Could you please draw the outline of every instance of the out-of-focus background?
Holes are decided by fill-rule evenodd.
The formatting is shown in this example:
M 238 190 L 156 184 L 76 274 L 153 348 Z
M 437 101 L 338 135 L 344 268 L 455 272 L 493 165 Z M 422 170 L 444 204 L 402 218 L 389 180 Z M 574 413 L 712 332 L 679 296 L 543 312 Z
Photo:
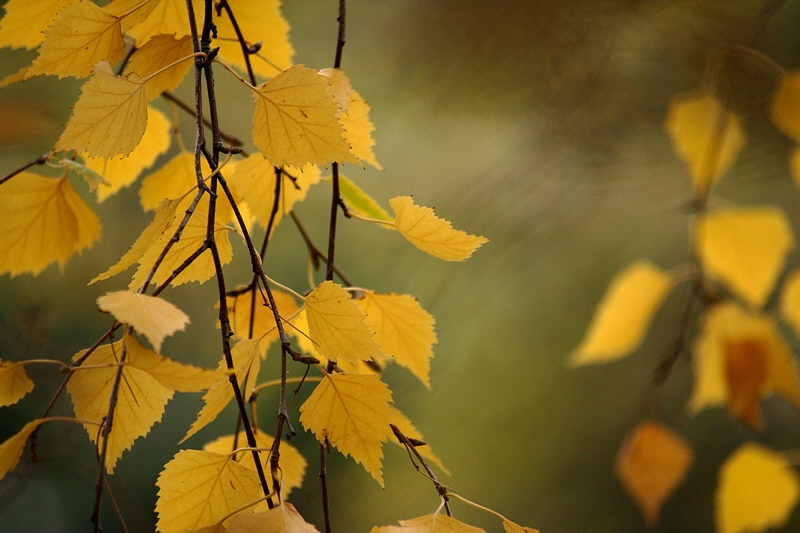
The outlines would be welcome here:
M 633 259 L 649 258 L 667 269 L 685 262 L 691 193 L 688 177 L 662 128 L 670 97 L 698 87 L 710 58 L 731 43 L 751 47 L 789 69 L 800 59 L 800 1 L 610 0 L 504 2 L 396 0 L 391 2 L 349 1 L 343 69 L 372 106 L 382 172 L 345 168 L 345 173 L 379 201 L 407 193 L 466 230 L 491 240 L 463 265 L 437 261 L 383 230 L 354 221 L 343 221 L 337 262 L 359 286 L 415 295 L 437 319 L 439 336 L 430 392 L 400 367 L 386 372 L 397 406 L 412 418 L 453 475 L 441 479 L 459 493 L 518 522 L 548 532 L 645 530 L 640 514 L 612 474 L 614 457 L 627 431 L 642 420 L 653 370 L 675 340 L 686 289 L 679 287 L 666 302 L 642 348 L 626 360 L 600 367 L 568 369 L 567 356 L 577 345 L 610 278 Z M 40 277 L 0 278 L 0 359 L 66 358 L 93 343 L 109 324 L 93 303 L 99 294 L 126 286 L 126 275 L 87 288 L 84 283 L 122 255 L 149 218 L 139 210 L 135 186 L 97 206 L 104 225 L 103 240 L 59 272 L 53 266 Z M 691 385 L 691 365 L 682 357 L 660 395 L 658 417 L 686 437 L 696 451 L 696 464 L 664 509 L 656 531 L 713 531 L 713 495 L 720 461 L 744 440 L 760 440 L 777 449 L 791 449 L 800 443 L 799 415 L 776 399 L 765 402 L 766 431 L 755 435 L 719 409 L 689 417 L 685 408 Z M 81 427 L 50 424 L 41 431 L 38 465 L 26 456 L 15 472 L 0 483 L 0 517 L 4 531 L 67 531 L 87 529 L 94 491 L 94 451 Z M 770 125 L 765 111 L 778 78 L 774 67 L 753 53 L 727 53 L 718 81 L 743 119 L 749 141 L 712 205 L 778 203 L 797 223 L 799 194 L 787 168 L 791 144 Z M 383 491 L 361 467 L 333 452 L 328 469 L 334 530 L 360 531 L 435 511 L 439 500 L 430 483 L 415 472 L 402 448 L 386 446 Z M 0 175 L 51 148 L 78 93 L 78 82 L 36 79 L 0 91 Z M 178 395 L 163 420 L 121 460 L 110 485 L 130 531 L 153 529 L 154 481 L 200 408 L 200 395 Z M 163 353 L 212 368 L 218 359 L 212 287 L 191 285 L 170 291 L 169 297 L 194 317 L 189 332 L 166 341 Z M 299 62 L 320 69 L 333 64 L 338 1 L 284 2 Z M 270 276 L 302 290 L 306 288 L 303 255 L 297 231 L 284 221 L 266 260 Z M 38 388 L 18 405 L 0 411 L 0 438 L 6 438 L 41 411 L 60 380 L 51 367 L 29 368 Z M 311 461 L 304 486 L 291 497 L 307 519 L 322 525 L 315 445 L 309 433 L 294 441 Z M 221 79 L 223 127 L 248 139 L 250 96 L 230 80 Z M 318 242 L 325 242 L 328 190 L 321 185 L 298 211 Z M 495 518 L 454 502 L 455 517 L 493 532 L 501 529 Z M 217 423 L 186 443 L 193 448 L 232 428 L 230 407 Z M 2 51 L 0 75 L 12 72 L 32 56 Z M 260 401 L 260 422 L 269 429 L 275 397 L 265 394 Z M 228 277 L 231 284 L 248 281 L 246 260 Z M 105 531 L 120 530 L 110 506 L 105 506 Z M 800 528 L 797 512 L 785 530 Z M 275 356 L 263 372 L 275 376 Z M 58 413 L 72 414 L 65 397 Z

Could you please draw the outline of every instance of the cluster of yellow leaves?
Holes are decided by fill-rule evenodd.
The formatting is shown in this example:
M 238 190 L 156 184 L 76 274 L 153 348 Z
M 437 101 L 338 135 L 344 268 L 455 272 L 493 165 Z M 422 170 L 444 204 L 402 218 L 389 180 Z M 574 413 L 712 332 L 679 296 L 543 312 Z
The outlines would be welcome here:
M 791 226 L 783 211 L 769 205 L 702 210 L 693 221 L 691 237 L 697 263 L 693 273 L 708 284 L 716 281 L 727 294 L 705 309 L 693 351 L 694 387 L 687 406 L 692 414 L 711 406 L 725 406 L 731 414 L 755 431 L 762 428 L 761 401 L 774 392 L 800 411 L 800 376 L 795 358 L 775 317 L 763 309 L 773 293 L 780 292 L 780 316 L 800 337 L 800 272 L 791 272 L 777 288 L 795 243 Z M 596 310 L 585 337 L 570 358 L 573 365 L 613 361 L 629 355 L 641 346 L 654 316 L 680 277 L 645 261 L 637 261 L 615 276 Z M 717 528 L 727 533 L 760 530 L 784 524 L 798 497 L 797 477 L 783 456 L 759 446 L 746 444 L 723 465 L 717 495 Z M 714 185 L 732 166 L 745 141 L 740 118 L 707 89 L 677 97 L 670 103 L 665 124 L 677 154 L 687 166 L 696 199 L 704 203 Z M 656 523 L 662 505 L 683 479 L 693 460 L 693 450 L 681 437 L 654 420 L 646 420 L 631 431 L 620 450 L 616 467 L 617 476 L 638 504 L 648 525 Z M 800 74 L 785 74 L 770 109 L 773 122 L 782 131 L 800 143 Z

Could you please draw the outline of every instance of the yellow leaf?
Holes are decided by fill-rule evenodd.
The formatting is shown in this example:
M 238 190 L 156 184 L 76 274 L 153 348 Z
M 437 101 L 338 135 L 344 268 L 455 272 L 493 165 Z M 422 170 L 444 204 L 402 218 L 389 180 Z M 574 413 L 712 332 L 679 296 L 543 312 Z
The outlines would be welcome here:
M 82 199 L 66 178 L 50 178 L 27 172 L 22 172 L 0 186 L 0 219 L 4 228 L 0 235 L 0 273 L 8 272 L 13 276 L 27 272 L 37 275 L 51 263 L 56 262 L 62 270 L 69 257 L 90 247 L 100 236 L 100 224 L 96 215 Z
M 388 200 L 396 218 L 394 225 L 406 239 L 418 248 L 438 258 L 450 261 L 462 261 L 470 257 L 477 248 L 488 241 L 485 237 L 471 235 L 463 231 L 453 229 L 449 221 L 437 217 L 431 208 L 414 205 L 411 196 L 401 196 Z
M 171 122 L 162 112 L 152 107 L 148 107 L 148 120 L 144 133 L 140 142 L 132 152 L 126 157 L 116 156 L 110 159 L 96 158 L 84 155 L 85 165 L 105 178 L 109 185 L 99 187 L 96 192 L 98 202 L 102 202 L 115 193 L 134 182 L 141 172 L 152 165 L 160 155 L 166 152 L 169 148 L 171 140 Z
M 72 170 L 82 177 L 89 187 L 89 191 L 92 192 L 96 190 L 99 185 L 109 185 L 107 181 L 100 175 L 81 163 L 71 159 L 62 158 L 62 159 L 55 161 L 51 160 L 51 164 Z
M 726 461 L 720 471 L 720 476 L 715 498 L 717 530 L 721 533 L 741 533 L 755 531 L 763 531 L 769 528 L 781 528 L 786 522 L 800 495 L 800 481 L 786 457 L 759 444 L 748 442 L 739 447 Z
M 400 526 L 385 526 L 374 528 L 371 533 L 478 533 L 485 530 L 470 526 L 454 518 L 439 514 L 431 514 L 407 520 L 399 520 Z
M 730 412 L 754 428 L 761 426 L 759 402 L 767 393 L 774 391 L 800 409 L 800 378 L 790 350 L 781 336 L 773 319 L 767 316 L 750 313 L 732 302 L 726 302 L 710 308 L 703 320 L 703 328 L 695 346 L 694 361 L 695 384 L 689 407 L 692 413 L 709 406 L 727 404 Z
M 780 306 L 780 311 L 783 318 L 793 328 L 796 335 L 800 336 L 800 269 L 794 269 L 787 277 L 784 283 L 781 291 Z
M 117 462 L 124 452 L 129 449 L 137 438 L 146 436 L 153 424 L 161 420 L 166 405 L 173 395 L 173 391 L 162 385 L 147 372 L 126 364 L 123 369 L 122 380 L 119 387 L 112 428 L 107 447 L 106 466 L 108 472 L 112 473 Z M 118 363 L 122 355 L 123 341 L 101 346 L 91 353 L 85 360 L 84 365 L 108 365 L 95 368 L 75 371 L 67 385 L 67 389 L 72 399 L 76 418 L 101 423 L 108 414 L 110 398 L 117 373 Z M 93 424 L 83 424 L 91 441 L 100 446 L 98 426 Z M 74 356 L 73 361 L 79 358 L 86 352 L 80 352 Z
M 133 54 L 130 61 L 129 70 L 142 78 L 146 78 L 180 59 L 188 56 L 194 52 L 191 39 L 188 35 L 177 39 L 169 35 L 156 35 Z M 193 65 L 192 60 L 185 60 L 173 66 L 149 80 L 146 87 L 148 100 L 152 100 L 157 97 L 163 92 L 173 90 L 179 85 Z
M 305 428 L 311 430 L 321 443 L 326 439 L 345 456 L 352 455 L 353 459 L 364 467 L 382 487 L 384 486 L 381 468 L 381 462 L 383 457 L 382 446 L 387 440 L 387 428 L 392 416 L 391 405 L 391 390 L 375 375 L 328 374 L 300 408 L 300 420 Z
M 133 337 L 126 335 L 125 340 L 125 345 L 128 352 L 128 364 L 149 374 L 165 387 L 172 390 L 182 392 L 197 392 L 209 388 L 221 380 L 227 381 L 225 373 L 209 370 L 177 362 L 145 348 Z
M 612 361 L 625 356 L 636 350 L 643 340 L 654 315 L 666 297 L 674 282 L 673 278 L 667 273 L 648 261 L 638 261 L 628 266 L 613 279 L 603 298 L 596 308 L 594 317 L 583 340 L 571 357 L 571 364 L 575 366 L 586 364 Z
M 184 450 L 179 452 L 165 466 L 160 475 L 156 484 L 159 488 L 155 510 L 158 515 L 157 529 L 163 533 L 181 533 L 220 522 L 229 514 L 256 501 L 263 493 L 256 472 L 237 463 L 227 456 L 206 451 L 192 450 Z
M 371 359 L 382 355 L 372 333 L 365 323 L 364 314 L 346 291 L 335 282 L 325 281 L 315 288 L 304 300 L 309 329 L 309 334 L 319 352 L 327 358 L 337 360 L 342 359 L 352 362 Z
M 130 325 L 145 336 L 156 351 L 160 351 L 163 340 L 177 331 L 182 331 L 189 322 L 189 317 L 176 306 L 159 297 L 150 296 L 129 291 L 113 291 L 105 294 L 97 299 L 98 307 L 102 310 L 110 313 L 120 322 Z
M 190 34 L 188 19 L 188 13 L 185 0 L 151 0 L 152 7 L 148 7 L 149 13 L 143 21 L 137 23 L 127 30 L 126 34 L 135 40 L 137 47 L 142 47 L 153 37 L 160 34 L 174 36 L 179 39 Z
M 695 245 L 699 256 L 707 270 L 753 307 L 759 308 L 763 306 L 783 268 L 786 257 L 794 245 L 791 227 L 782 210 L 772 207 L 752 207 L 748 208 L 727 208 L 703 216 L 698 222 Z
M 0 407 L 13 405 L 34 389 L 34 382 L 27 375 L 24 369 L 24 364 L 17 362 L 13 362 L 0 360 Z
M 274 205 L 276 180 L 276 174 L 275 167 L 260 154 L 254 154 L 241 161 L 236 167 L 231 177 L 231 181 L 236 187 L 242 200 L 246 203 L 262 228 L 267 229 Z M 310 188 L 320 181 L 320 173 L 318 167 L 311 165 L 307 165 L 300 169 L 286 166 L 281 174 L 280 197 L 272 225 L 272 233 L 283 217 L 292 210 L 295 204 L 304 200 Z
M 158 0 L 112 0 L 103 8 L 107 13 L 121 18 L 121 25 L 123 33 L 127 33 L 130 28 L 144 21 L 158 5 Z
M 93 157 L 111 158 L 118 155 L 126 156 L 132 152 L 140 142 L 145 130 L 147 119 L 147 102 L 144 80 L 133 74 L 127 77 L 118 77 L 114 75 L 107 63 L 98 63 L 95 67 L 93 77 L 82 86 L 81 95 L 74 107 L 72 115 L 56 144 L 56 150 L 73 150 L 84 152 Z
M 235 344 L 231 350 L 235 373 L 237 377 L 238 383 L 244 392 L 245 400 L 249 397 L 258 375 L 262 358 L 261 338 L 243 340 Z M 216 382 L 203 397 L 204 406 L 200 411 L 197 418 L 181 441 L 182 443 L 214 420 L 235 396 L 230 382 L 227 378 Z M 225 375 L 229 373 L 224 357 L 219 363 L 218 372 Z
M 8 75 L 0 80 L 0 88 L 4 88 L 11 85 L 16 83 L 25 81 L 27 72 L 30 66 L 28 65 L 22 67 L 14 73 Z
M 704 93 L 694 93 L 675 97 L 670 103 L 665 126 L 672 139 L 675 151 L 688 166 L 695 192 L 699 196 L 705 195 L 710 188 L 732 165 L 744 144 L 744 135 L 740 119 L 712 94 Z
M 238 295 L 226 297 L 232 327 L 236 338 L 240 339 L 264 337 L 267 342 L 277 341 L 279 337 L 272 309 L 263 300 L 261 295 L 256 293 L 253 301 L 254 292 L 249 291 Z M 298 306 L 294 298 L 287 293 L 276 289 L 272 289 L 273 298 L 280 315 L 285 318 L 293 315 L 298 311 Z
M 645 420 L 627 435 L 616 459 L 615 472 L 627 491 L 637 503 L 641 510 L 647 527 L 652 527 L 657 523 L 661 506 L 683 480 L 693 461 L 694 455 L 692 450 L 685 440 L 668 428 L 653 420 Z
M 349 211 L 362 216 L 393 223 L 392 217 L 373 199 L 368 195 L 353 182 L 340 173 L 339 176 L 339 186 L 340 196 L 344 201 Z M 379 226 L 388 230 L 395 230 L 393 225 L 380 224 Z
M 173 245 L 160 265 L 152 279 L 152 283 L 160 285 L 195 252 L 202 246 L 206 239 L 207 215 L 197 210 L 186 225 L 179 241 Z M 206 250 L 200 255 L 170 283 L 175 286 L 188 282 L 195 281 L 202 283 L 211 278 L 215 273 L 214 261 L 210 250 Z M 130 290 L 136 290 L 141 286 L 165 247 L 173 235 L 172 231 L 166 231 L 159 236 L 151 247 L 139 259 L 139 266 L 129 286 Z M 216 241 L 222 265 L 228 264 L 232 258 L 232 249 L 228 234 L 233 229 L 217 221 L 214 231 Z
M 503 526 L 506 533 L 540 533 L 539 530 L 527 527 L 520 526 L 517 524 L 506 519 L 503 519 Z
M 125 270 L 138 261 L 159 239 L 168 229 L 176 230 L 176 209 L 183 199 L 175 199 L 162 202 L 157 209 L 153 220 L 142 232 L 135 242 L 117 263 L 91 280 L 89 284 L 109 278 Z
M 353 163 L 359 162 L 350 152 L 350 147 L 342 135 L 343 129 L 337 117 L 339 109 L 334 99 L 328 91 L 328 81 L 316 71 L 298 65 L 288 69 L 256 88 L 254 95 L 256 105 L 253 118 L 253 140 L 255 145 L 272 164 L 277 166 L 288 165 L 300 167 L 308 163 L 324 165 L 328 162 Z
M 270 510 L 252 513 L 240 513 L 231 518 L 227 533 L 260 533 L 264 532 L 275 533 L 314 533 L 319 532 L 314 526 L 306 522 L 291 503 L 283 501 L 280 506 Z
M 403 434 L 410 439 L 425 440 L 422 435 L 413 424 L 403 413 L 393 406 L 390 405 L 391 419 L 391 424 L 397 426 Z M 415 447 L 419 453 L 443 471 L 446 475 L 451 475 L 449 471 L 438 457 L 433 452 L 429 444 Z M 404 446 L 395 437 L 393 431 L 387 425 L 387 437 L 389 441 L 401 446 Z
M 33 49 L 44 41 L 44 33 L 56 18 L 57 14 L 65 7 L 75 2 L 77 0 L 38 0 L 34 2 L 29 0 L 9 0 L 4 4 L 5 14 L 0 23 L 0 47 L 7 47 Z
M 793 139 L 796 143 L 800 141 L 800 71 L 795 70 L 787 73 L 782 76 L 779 87 L 773 98 L 770 113 L 771 118 L 777 129 Z
M 122 58 L 125 52 L 125 46 L 118 17 L 109 14 L 89 0 L 83 0 L 71 5 L 61 11 L 55 21 L 45 33 L 44 41 L 26 76 L 30 77 L 43 74 L 54 74 L 61 78 L 70 76 L 81 78 L 89 75 L 96 63 L 103 61 L 113 64 Z
M 393 357 L 395 362 L 407 368 L 430 389 L 430 360 L 433 356 L 433 346 L 437 341 L 434 318 L 422 308 L 416 299 L 409 295 L 387 294 L 378 294 L 373 291 L 364 291 L 362 299 L 355 301 L 366 317 L 365 321 L 370 330 L 375 334 L 375 338 L 381 351 L 385 354 Z
M 301 488 L 307 466 L 306 460 L 295 447 L 285 441 L 280 444 L 280 455 L 279 464 L 282 475 L 281 479 L 282 499 L 286 499 L 294 488 Z M 234 435 L 228 435 L 220 437 L 203 446 L 204 450 L 222 454 L 229 454 L 235 449 L 243 448 L 248 446 L 245 433 L 241 431 L 234 447 Z M 255 435 L 257 447 L 267 449 L 261 452 L 261 463 L 268 465 L 270 455 L 269 450 L 273 443 L 274 437 L 256 430 Z M 240 464 L 255 471 L 255 465 L 253 459 L 252 452 L 248 450 L 237 453 L 234 458 Z
M 370 164 L 378 170 L 382 170 L 382 166 L 378 162 L 372 149 L 375 143 L 371 133 L 376 129 L 369 118 L 370 107 L 359 93 L 353 89 L 349 97 L 346 112 L 342 112 L 339 117 L 344 129 L 344 137 L 351 147 L 351 151 L 357 158 Z
M 16 467 L 22 455 L 28 439 L 32 433 L 45 420 L 37 419 L 26 424 L 19 432 L 8 439 L 0 445 L 0 481 L 11 471 Z

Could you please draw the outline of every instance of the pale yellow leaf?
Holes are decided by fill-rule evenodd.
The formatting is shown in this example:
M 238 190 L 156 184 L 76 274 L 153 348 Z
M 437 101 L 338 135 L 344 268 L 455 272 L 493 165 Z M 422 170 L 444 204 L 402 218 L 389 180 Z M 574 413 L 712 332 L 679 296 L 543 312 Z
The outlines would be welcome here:
M 454 518 L 439 514 L 431 514 L 407 520 L 399 520 L 400 526 L 385 526 L 373 528 L 372 533 L 477 533 L 485 531 L 483 530 L 466 524 Z
M 675 151 L 686 164 L 689 170 L 695 192 L 699 196 L 705 195 L 710 188 L 732 165 L 744 144 L 744 135 L 740 119 L 712 94 L 702 92 L 675 97 L 670 103 L 665 126 L 672 139 Z
M 236 337 L 240 339 L 265 337 L 265 346 L 268 342 L 277 341 L 279 337 L 273 312 L 265 298 L 258 292 L 249 291 L 238 295 L 226 297 L 232 328 Z M 285 318 L 292 316 L 298 311 L 298 306 L 294 298 L 289 294 L 280 290 L 272 289 L 272 293 L 275 303 L 280 315 Z
M 388 440 L 387 428 L 391 420 L 391 390 L 375 375 L 328 374 L 317 386 L 307 400 L 300 408 L 300 420 L 304 427 L 314 433 L 318 441 L 324 442 L 327 437 L 329 443 L 346 456 L 350 455 L 370 473 L 382 487 L 384 487 L 381 464 L 383 456 L 382 445 Z
M 11 471 L 15 469 L 22 455 L 28 439 L 33 432 L 45 420 L 37 419 L 27 423 L 18 433 L 8 439 L 0 445 L 0 481 Z
M 728 457 L 720 471 L 719 483 L 715 497 L 715 514 L 717 530 L 721 533 L 742 533 L 783 527 L 800 497 L 800 481 L 790 462 L 781 454 L 754 442 L 749 442 L 744 444 Z
M 253 119 L 253 140 L 255 145 L 272 164 L 277 166 L 288 165 L 300 167 L 308 163 L 324 165 L 329 162 L 354 163 L 359 162 L 350 152 L 350 147 L 342 135 L 343 129 L 337 117 L 339 109 L 335 100 L 328 91 L 328 81 L 315 70 L 298 65 L 282 72 L 269 81 L 257 87 L 253 95 L 256 103 Z
M 702 262 L 709 273 L 724 283 L 738 296 L 755 308 L 761 308 L 773 290 L 775 283 L 783 269 L 785 260 L 794 245 L 791 227 L 783 211 L 774 207 L 749 207 L 745 208 L 728 208 L 704 215 L 698 221 L 695 247 Z
M 159 205 L 152 221 L 142 232 L 135 242 L 117 263 L 91 280 L 90 284 L 109 278 L 127 269 L 139 260 L 159 239 L 170 228 L 173 232 L 176 227 L 176 209 L 181 202 L 181 198 L 172 200 L 166 200 Z
M 539 530 L 533 528 L 521 526 L 517 524 L 506 519 L 503 520 L 503 525 L 505 533 L 540 533 Z
M 107 447 L 106 466 L 109 473 L 113 473 L 116 463 L 125 451 L 130 449 L 136 439 L 147 435 L 154 423 L 161 420 L 166 405 L 173 395 L 173 391 L 162 385 L 147 372 L 129 365 L 124 365 L 122 375 L 122 380 L 119 387 L 112 428 Z M 76 418 L 101 423 L 108 415 L 109 403 L 118 368 L 123 352 L 123 340 L 112 344 L 103 345 L 95 350 L 84 360 L 83 365 L 92 365 L 96 368 L 75 371 L 67 384 L 67 389 L 73 402 Z M 91 441 L 100 447 L 98 425 L 85 423 L 84 426 Z M 73 361 L 83 356 L 84 351 L 74 355 Z
M 148 106 L 147 114 L 148 118 L 146 127 L 140 142 L 128 156 L 116 156 L 110 159 L 96 158 L 87 155 L 83 155 L 86 166 L 104 177 L 108 183 L 108 186 L 101 186 L 96 191 L 97 201 L 101 202 L 125 187 L 133 183 L 143 170 L 153 165 L 158 157 L 169 149 L 171 138 L 171 131 L 172 125 L 169 119 L 158 109 Z
M 9 406 L 16 403 L 33 390 L 34 384 L 32 380 L 26 375 L 23 363 L 0 360 L 0 407 Z
M 372 291 L 363 291 L 363 298 L 355 301 L 365 316 L 365 322 L 374 335 L 380 349 L 386 356 L 392 356 L 395 362 L 407 368 L 430 390 L 430 360 L 433 356 L 433 346 L 437 341 L 435 330 L 435 319 L 423 309 L 415 298 L 409 295 L 387 294 L 379 294 Z
M 161 298 L 129 291 L 113 291 L 105 294 L 97 299 L 98 306 L 101 310 L 111 313 L 118 321 L 129 325 L 146 337 L 156 351 L 160 351 L 163 340 L 177 331 L 183 331 L 189 322 L 189 317 L 175 305 Z
M 353 89 L 349 97 L 346 111 L 341 113 L 339 117 L 344 129 L 344 137 L 351 147 L 351 152 L 359 159 L 368 163 L 378 170 L 382 170 L 382 166 L 377 160 L 373 150 L 375 143 L 371 133 L 376 129 L 369 117 L 370 107 L 359 93 Z
M 339 188 L 340 196 L 345 203 L 349 211 L 361 216 L 383 221 L 393 223 L 393 219 L 380 205 L 353 182 L 340 173 L 339 176 Z M 379 224 L 380 227 L 389 230 L 395 230 L 394 225 Z M 326 180 L 330 182 L 330 178 Z
M 285 325 L 285 331 L 295 337 L 296 341 L 296 347 L 303 353 L 318 359 L 323 366 L 328 365 L 329 359 L 318 351 L 316 345 L 310 338 L 306 310 L 303 306 Z M 385 357 L 381 356 L 378 358 L 372 358 L 369 362 L 362 360 L 352 362 L 343 359 L 337 360 L 333 359 L 341 370 L 346 373 L 365 374 L 376 374 L 375 366 L 376 362 L 383 361 Z
M 683 438 L 668 428 L 653 420 L 645 420 L 627 435 L 623 444 L 618 453 L 615 466 L 615 472 L 625 488 L 639 506 L 648 527 L 652 527 L 657 523 L 661 506 L 669 497 L 683 480 L 694 459 L 693 451 Z
M 126 30 L 126 34 L 135 40 L 137 47 L 142 47 L 152 38 L 160 34 L 173 36 L 179 39 L 190 34 L 190 28 L 188 22 L 188 13 L 185 0 L 151 0 L 152 6 L 147 7 L 149 12 L 145 18 Z M 203 12 L 201 8 L 201 17 Z
M 292 490 L 301 487 L 307 466 L 306 460 L 296 448 L 287 442 L 282 442 L 280 446 L 280 456 L 279 463 L 281 479 L 282 499 L 287 498 Z M 248 446 L 245 433 L 241 431 L 234 447 L 234 435 L 228 435 L 222 436 L 204 445 L 202 449 L 226 455 L 236 449 L 243 448 Z M 269 467 L 270 449 L 273 444 L 274 437 L 256 430 L 255 435 L 257 447 L 266 449 L 260 452 L 260 463 Z M 235 455 L 235 460 L 246 467 L 255 470 L 252 452 L 249 450 L 240 452 Z
M 133 336 L 125 335 L 125 345 L 128 352 L 128 365 L 143 370 L 149 374 L 165 387 L 172 390 L 182 392 L 198 392 L 208 388 L 223 380 L 227 382 L 227 375 L 220 371 L 213 371 L 178 362 L 165 357 L 145 348 Z
M 147 119 L 147 97 L 143 80 L 134 74 L 127 77 L 116 77 L 106 62 L 95 65 L 94 74 L 81 88 L 81 96 L 73 108 L 73 113 L 56 144 L 56 150 L 73 150 L 86 153 L 93 157 L 111 158 L 118 155 L 126 156 L 132 152 L 140 142 L 145 130 Z
M 237 463 L 227 456 L 206 451 L 192 450 L 184 450 L 179 452 L 165 466 L 160 475 L 156 484 L 159 488 L 155 510 L 158 515 L 157 529 L 162 533 L 181 533 L 220 522 L 229 514 L 256 501 L 263 493 L 256 472 Z
M 7 47 L 32 49 L 37 47 L 44 39 L 44 33 L 51 25 L 60 11 L 67 6 L 75 2 L 76 0 L 9 0 L 4 4 L 5 14 L 0 23 L 0 47 Z
M 238 341 L 231 349 L 231 354 L 238 383 L 244 392 L 245 399 L 249 397 L 258 375 L 262 358 L 261 338 Z M 197 418 L 181 441 L 182 443 L 214 420 L 235 396 L 228 377 L 213 384 L 203 398 L 204 406 L 200 411 Z M 229 372 L 224 356 L 218 367 L 218 372 L 227 376 Z
M 112 0 L 103 8 L 107 13 L 121 18 L 121 24 L 122 30 L 125 34 L 132 27 L 144 21 L 158 5 L 158 0 Z
M 342 359 L 354 362 L 360 360 L 368 360 L 374 357 L 380 357 L 382 353 L 376 342 L 373 334 L 366 324 L 364 314 L 350 297 L 349 293 L 336 283 L 331 281 L 325 281 L 315 288 L 304 300 L 309 329 L 309 334 L 319 352 L 330 359 Z
M 81 78 L 89 75 L 96 63 L 103 61 L 114 64 L 124 56 L 125 46 L 118 18 L 109 14 L 89 0 L 82 0 L 60 11 L 55 21 L 45 33 L 43 45 L 39 48 L 39 53 L 27 73 L 27 77 L 52 74 L 60 78 L 71 76 Z
M 672 276 L 648 261 L 638 261 L 628 266 L 612 280 L 603 298 L 596 308 L 594 316 L 582 342 L 573 353 L 570 361 L 573 366 L 591 363 L 598 363 L 616 360 L 629 354 L 638 348 L 645 336 L 653 317 L 674 284 Z
M 314 526 L 306 522 L 291 503 L 283 501 L 280 506 L 270 510 L 251 513 L 240 513 L 231 518 L 225 533 L 314 533 L 319 532 Z
M 410 419 L 399 410 L 390 404 L 391 424 L 395 425 L 403 434 L 410 439 L 425 440 L 421 433 L 419 432 Z M 433 452 L 429 444 L 422 446 L 416 446 L 416 450 L 425 458 L 442 470 L 446 475 L 452 475 L 449 471 L 438 457 Z M 389 441 L 401 446 L 403 445 L 395 436 L 391 428 L 387 426 L 387 437 Z
M 147 77 L 193 53 L 191 38 L 187 36 L 177 39 L 170 35 L 156 35 L 132 55 L 128 70 L 143 78 Z M 157 97 L 163 92 L 174 90 L 181 82 L 194 64 L 192 60 L 184 60 L 148 80 L 146 86 L 148 99 L 152 100 Z
M 800 71 L 794 70 L 788 72 L 781 77 L 780 84 L 773 98 L 770 110 L 770 116 L 777 129 L 784 133 L 798 143 L 800 143 Z
M 99 238 L 101 231 L 99 220 L 66 178 L 50 178 L 27 172 L 22 172 L 0 186 L 0 221 L 4 229 L 0 234 L 0 273 L 8 272 L 13 276 L 28 272 L 36 275 L 55 261 L 62 270 L 69 257 L 88 248 Z
M 477 248 L 488 241 L 486 238 L 469 234 L 463 231 L 452 228 L 451 222 L 436 216 L 433 209 L 415 205 L 410 196 L 401 196 L 388 200 L 396 218 L 394 224 L 403 236 L 416 247 L 435 257 L 450 261 L 462 261 L 470 257 Z

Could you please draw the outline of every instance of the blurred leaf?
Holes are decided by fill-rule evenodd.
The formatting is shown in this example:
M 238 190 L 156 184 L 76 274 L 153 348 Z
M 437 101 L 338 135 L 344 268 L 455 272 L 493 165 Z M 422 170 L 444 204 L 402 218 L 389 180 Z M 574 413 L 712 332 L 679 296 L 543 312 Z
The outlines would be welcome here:
M 791 138 L 797 143 L 800 143 L 800 71 L 795 70 L 785 73 L 781 78 L 779 86 L 773 98 L 770 113 L 771 118 L 777 129 Z
M 485 530 L 470 526 L 454 518 L 445 515 L 437 514 L 431 514 L 407 520 L 403 520 L 397 521 L 401 526 L 385 526 L 373 528 L 371 533 L 478 533 Z
M 45 421 L 42 419 L 37 419 L 27 423 L 18 433 L 8 439 L 0 445 L 0 481 L 11 471 L 15 469 L 22 455 L 28 439 L 35 429 Z

